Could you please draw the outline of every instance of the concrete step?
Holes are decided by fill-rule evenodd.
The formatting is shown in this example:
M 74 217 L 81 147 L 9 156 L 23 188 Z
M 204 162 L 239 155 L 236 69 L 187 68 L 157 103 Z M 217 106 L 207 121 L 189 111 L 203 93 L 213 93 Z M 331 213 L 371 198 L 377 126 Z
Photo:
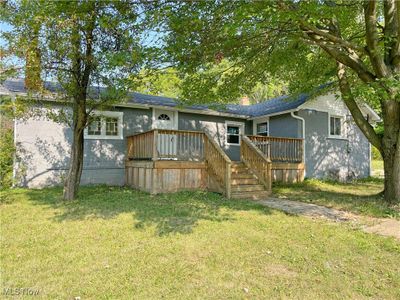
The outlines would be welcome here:
M 259 182 L 256 178 L 252 177 L 253 178 L 232 178 L 231 181 L 232 185 L 258 185 L 259 183 Z
M 259 200 L 266 199 L 269 197 L 270 193 L 270 191 L 259 191 L 257 192 L 236 192 L 231 194 L 231 197 L 234 199 L 246 199 Z
M 241 192 L 246 192 L 259 191 L 263 191 L 265 190 L 263 185 L 257 184 L 253 185 L 253 184 L 249 185 L 236 185 L 232 186 L 232 193 Z

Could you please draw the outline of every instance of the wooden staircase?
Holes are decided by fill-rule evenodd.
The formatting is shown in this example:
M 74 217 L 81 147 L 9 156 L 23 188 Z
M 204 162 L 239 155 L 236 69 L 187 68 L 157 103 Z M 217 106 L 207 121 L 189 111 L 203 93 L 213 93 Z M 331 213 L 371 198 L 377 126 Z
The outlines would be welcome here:
M 254 173 L 242 162 L 232 162 L 231 169 L 231 197 L 237 199 L 264 199 L 268 197 L 270 193 L 260 181 Z

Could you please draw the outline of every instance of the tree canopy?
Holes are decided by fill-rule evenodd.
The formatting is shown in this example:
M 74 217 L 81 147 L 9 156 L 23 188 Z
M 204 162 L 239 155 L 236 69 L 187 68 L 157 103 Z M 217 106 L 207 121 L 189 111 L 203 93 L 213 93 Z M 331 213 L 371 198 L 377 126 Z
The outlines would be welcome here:
M 289 93 L 307 92 L 311 94 L 315 91 L 339 90 L 356 123 L 368 139 L 382 153 L 385 163 L 385 196 L 388 201 L 398 201 L 400 197 L 400 30 L 400 3 L 394 0 L 376 1 L 343 1 L 339 0 L 309 1 L 289 1 L 232 1 L 158 2 L 153 5 L 160 7 L 164 13 L 159 16 L 159 28 L 164 32 L 165 58 L 185 75 L 183 83 L 183 96 L 191 100 L 214 101 L 219 98 L 222 102 L 230 101 L 250 92 L 258 82 L 267 82 L 269 74 L 276 80 L 287 83 Z M 360 109 L 360 103 L 367 103 L 381 113 L 384 129 L 382 136 L 366 121 Z M 315 89 L 321 86 L 325 89 Z

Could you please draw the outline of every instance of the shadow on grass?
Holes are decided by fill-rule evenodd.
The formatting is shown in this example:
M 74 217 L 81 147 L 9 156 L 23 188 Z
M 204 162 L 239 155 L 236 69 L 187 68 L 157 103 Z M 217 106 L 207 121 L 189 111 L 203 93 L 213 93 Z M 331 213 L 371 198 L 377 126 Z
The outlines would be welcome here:
M 273 189 L 274 196 L 310 203 L 318 204 L 336 208 L 341 208 L 358 213 L 379 217 L 400 217 L 400 212 L 397 208 L 388 206 L 383 198 L 382 192 L 383 188 L 383 179 L 369 177 L 371 178 L 362 179 L 347 183 L 323 180 L 308 179 L 301 183 L 291 184 L 274 184 Z
M 68 202 L 61 200 L 62 191 L 59 187 L 40 190 L 24 190 L 32 203 L 39 205 L 44 205 L 57 210 L 54 218 L 57 222 L 80 220 L 94 218 L 111 219 L 123 213 L 132 213 L 135 221 L 135 228 L 139 229 L 148 226 L 156 226 L 156 233 L 161 236 L 172 233 L 179 233 L 186 234 L 191 233 L 194 227 L 202 220 L 217 222 L 229 221 L 234 220 L 233 210 L 256 210 L 263 214 L 269 214 L 270 210 L 263 206 L 249 201 L 229 200 L 217 194 L 198 191 L 194 192 L 181 192 L 172 194 L 152 195 L 126 188 L 102 186 L 94 186 L 90 187 L 80 187 L 79 200 Z

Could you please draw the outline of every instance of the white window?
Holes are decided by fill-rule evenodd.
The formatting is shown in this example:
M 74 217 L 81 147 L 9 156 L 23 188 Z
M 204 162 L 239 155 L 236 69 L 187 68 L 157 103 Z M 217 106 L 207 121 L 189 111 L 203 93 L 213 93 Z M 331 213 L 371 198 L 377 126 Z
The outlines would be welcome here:
M 268 136 L 268 122 L 263 122 L 265 123 L 258 123 L 257 126 L 257 131 L 256 133 L 257 135 Z
M 337 137 L 342 137 L 343 133 L 343 118 L 338 116 L 330 116 L 330 124 L 329 128 L 330 132 L 330 136 Z
M 240 145 L 240 136 L 242 133 L 243 128 L 243 124 L 241 123 L 233 123 L 227 122 L 226 125 L 226 140 L 227 144 L 232 145 Z
M 113 112 L 109 111 L 107 112 L 96 112 L 91 116 L 90 116 L 87 128 L 85 130 L 85 139 L 123 139 L 123 127 L 122 123 L 123 117 L 123 112 Z

